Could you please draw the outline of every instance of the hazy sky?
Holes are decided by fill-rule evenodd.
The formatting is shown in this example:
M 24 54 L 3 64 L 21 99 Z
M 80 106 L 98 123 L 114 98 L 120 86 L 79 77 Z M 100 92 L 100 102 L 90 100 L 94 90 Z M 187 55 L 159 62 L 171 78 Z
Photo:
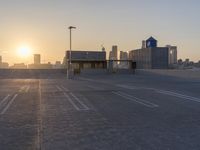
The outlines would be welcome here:
M 199 46 L 200 40 L 200 0 L 1 0 L 0 5 L 0 53 L 3 57 L 3 61 L 8 61 L 9 63 L 18 62 L 32 63 L 32 56 L 29 58 L 23 59 L 16 55 L 16 52 L 19 47 L 23 45 L 28 45 L 34 51 L 31 53 L 40 53 L 42 56 L 42 60 L 51 61 L 62 60 L 66 49 L 69 49 L 69 35 L 68 26 L 72 25 L 77 27 L 77 29 L 73 31 L 73 49 L 90 50 L 100 50 L 103 43 L 107 51 L 110 51 L 112 45 L 118 45 L 119 49 L 126 51 L 142 47 L 141 46 L 141 41 L 148 38 L 150 36 L 154 36 L 159 42 L 159 46 L 165 46 L 166 44 L 177 45 L 178 47 L 178 58 L 189 58 L 195 61 L 200 60 L 200 50 Z

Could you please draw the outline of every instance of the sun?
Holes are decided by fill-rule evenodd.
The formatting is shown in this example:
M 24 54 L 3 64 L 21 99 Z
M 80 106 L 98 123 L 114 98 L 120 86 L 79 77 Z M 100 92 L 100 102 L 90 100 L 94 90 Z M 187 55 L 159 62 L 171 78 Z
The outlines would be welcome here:
M 21 57 L 25 58 L 29 56 L 30 56 L 31 52 L 31 49 L 27 46 L 23 46 L 19 48 L 18 51 L 18 55 Z

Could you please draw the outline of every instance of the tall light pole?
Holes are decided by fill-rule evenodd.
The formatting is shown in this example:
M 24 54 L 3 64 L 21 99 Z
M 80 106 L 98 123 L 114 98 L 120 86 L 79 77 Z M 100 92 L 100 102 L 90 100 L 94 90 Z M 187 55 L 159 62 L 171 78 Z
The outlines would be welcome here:
M 68 28 L 70 31 L 70 59 L 69 57 L 70 61 L 70 66 L 71 64 L 71 58 L 72 44 L 72 31 L 71 33 L 72 29 L 76 29 L 76 27 L 71 26 Z
M 73 26 L 69 26 L 68 28 L 70 31 L 70 52 L 69 61 L 68 68 L 68 72 L 71 71 L 72 56 L 71 58 L 72 55 L 71 53 L 72 51 L 72 31 L 71 33 L 72 29 L 76 29 L 77 28 Z M 69 72 L 68 74 L 68 79 L 69 77 Z

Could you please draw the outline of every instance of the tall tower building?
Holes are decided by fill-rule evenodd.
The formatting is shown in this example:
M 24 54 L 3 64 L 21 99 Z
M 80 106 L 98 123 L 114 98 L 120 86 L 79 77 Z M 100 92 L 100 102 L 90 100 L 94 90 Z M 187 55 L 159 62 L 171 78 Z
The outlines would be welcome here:
M 120 60 L 128 60 L 128 53 L 126 52 L 120 51 Z
M 113 59 L 112 52 L 111 50 L 109 53 L 109 60 L 112 60 Z
M 169 64 L 176 64 L 177 62 L 177 47 L 175 46 L 168 45 L 166 46 L 168 49 L 168 56 Z
M 113 60 L 118 60 L 118 48 L 115 44 L 113 47 L 112 45 L 112 54 Z
M 36 65 L 41 64 L 41 58 L 40 54 L 34 54 L 34 64 Z
M 142 42 L 142 48 L 146 48 L 146 41 L 144 39 Z

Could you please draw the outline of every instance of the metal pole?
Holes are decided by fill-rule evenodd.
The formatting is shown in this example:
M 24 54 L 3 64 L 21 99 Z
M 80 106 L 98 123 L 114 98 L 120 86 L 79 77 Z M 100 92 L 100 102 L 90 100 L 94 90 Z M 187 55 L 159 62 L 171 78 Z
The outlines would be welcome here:
M 69 57 L 70 63 L 69 61 L 70 65 L 70 70 L 71 68 L 71 52 L 72 48 L 71 50 L 72 43 L 71 30 L 73 28 L 69 28 L 70 30 L 70 59 Z
M 76 27 L 71 26 L 69 27 L 70 33 L 70 48 L 69 59 L 68 70 L 68 74 L 67 75 L 69 80 L 69 73 L 71 72 L 72 66 L 72 29 L 76 29 Z

